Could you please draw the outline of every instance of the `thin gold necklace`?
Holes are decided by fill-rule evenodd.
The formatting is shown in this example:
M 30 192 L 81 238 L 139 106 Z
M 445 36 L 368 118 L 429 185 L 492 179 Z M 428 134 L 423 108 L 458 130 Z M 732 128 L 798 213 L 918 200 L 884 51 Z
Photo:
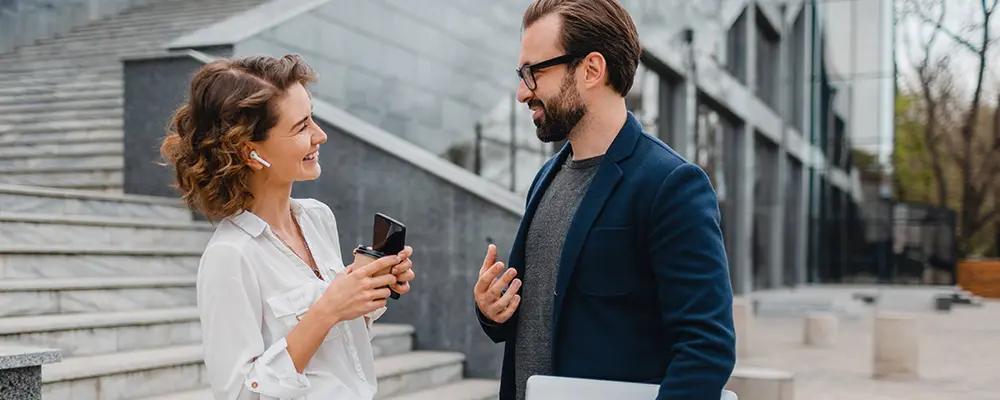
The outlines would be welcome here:
M 305 263 L 310 267 L 317 278 L 323 280 L 322 276 L 315 264 L 316 264 L 315 258 L 302 230 L 294 216 L 290 211 L 291 218 L 302 238 L 302 242 L 305 248 L 307 257 L 312 261 L 302 260 Z M 276 237 L 294 254 L 295 254 L 294 248 L 283 238 L 281 236 L 276 230 L 272 230 Z

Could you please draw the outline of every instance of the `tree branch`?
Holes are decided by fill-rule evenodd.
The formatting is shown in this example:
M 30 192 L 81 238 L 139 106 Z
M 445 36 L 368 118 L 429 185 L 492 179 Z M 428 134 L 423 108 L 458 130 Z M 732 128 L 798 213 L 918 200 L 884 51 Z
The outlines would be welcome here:
M 974 53 L 979 53 L 979 47 L 944 26 L 943 22 L 945 13 L 944 6 L 945 2 L 941 1 L 942 10 L 940 18 L 936 21 L 928 16 L 920 6 L 914 7 L 916 15 L 925 23 L 934 25 L 934 30 L 942 33 L 946 35 L 958 44 L 970 51 Z
M 986 149 L 987 153 L 983 158 L 982 162 L 979 169 L 979 178 L 975 184 L 976 190 L 981 192 L 994 185 L 1000 173 L 1000 103 L 998 103 L 998 108 L 994 109 L 993 132 L 993 144 Z M 1000 202 L 1000 197 L 993 201 Z M 1000 101 L 1000 95 L 998 95 L 998 101 Z
M 975 219 L 974 223 L 970 224 L 970 229 L 966 232 L 963 233 L 963 235 L 967 240 L 975 235 L 978 231 L 984 227 L 996 217 L 1000 216 L 1000 208 L 994 207 L 993 209 Z

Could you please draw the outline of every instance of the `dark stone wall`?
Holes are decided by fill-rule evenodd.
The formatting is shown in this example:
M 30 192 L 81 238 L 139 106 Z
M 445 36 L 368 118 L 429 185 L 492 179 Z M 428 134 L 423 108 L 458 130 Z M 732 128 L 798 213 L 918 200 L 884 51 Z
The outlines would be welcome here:
M 414 266 L 417 276 L 412 292 L 390 303 L 389 310 L 380 321 L 414 325 L 416 349 L 463 352 L 467 357 L 467 375 L 475 377 L 499 377 L 503 348 L 491 342 L 481 330 L 475 317 L 472 290 L 489 243 L 496 243 L 505 262 L 521 216 L 487 200 L 432 173 L 377 148 L 317 118 L 329 138 L 321 149 L 322 175 L 317 181 L 297 183 L 292 196 L 315 198 L 329 205 L 337 218 L 343 255 L 348 261 L 354 245 L 371 242 L 373 216 L 377 211 L 391 215 L 407 225 L 408 244 L 414 247 Z M 190 75 L 201 63 L 193 59 L 182 57 L 126 63 L 125 138 L 125 193 L 177 196 L 169 186 L 173 176 L 171 169 L 159 165 L 158 147 L 171 112 L 184 100 Z
M 191 74 L 204 63 L 185 55 L 152 59 L 128 60 L 124 62 L 124 157 L 124 191 L 130 193 L 172 197 L 177 197 L 178 192 L 171 187 L 174 178 L 168 169 L 160 165 L 159 146 L 170 123 L 171 114 L 187 99 Z
M 418 275 L 412 292 L 391 303 L 382 321 L 410 324 L 416 327 L 416 345 L 417 349 L 458 351 L 466 353 L 468 373 L 474 376 L 499 377 L 502 354 L 500 347 L 492 343 L 481 330 L 475 317 L 472 290 L 489 243 L 495 243 L 502 253 L 509 251 L 520 217 L 426 171 L 379 150 L 325 123 L 319 122 L 330 138 L 321 149 L 322 176 L 316 181 L 299 183 L 293 190 L 293 196 L 317 198 L 329 205 L 337 218 L 342 250 L 348 258 L 352 247 L 371 242 L 373 217 L 376 212 L 382 212 L 399 220 L 407 226 L 407 241 L 414 249 L 414 267 Z

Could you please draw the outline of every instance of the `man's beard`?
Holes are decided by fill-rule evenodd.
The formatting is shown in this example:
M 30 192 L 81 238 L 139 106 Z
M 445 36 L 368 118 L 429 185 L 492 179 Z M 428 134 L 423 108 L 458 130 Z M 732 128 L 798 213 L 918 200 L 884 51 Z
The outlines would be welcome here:
M 527 105 L 532 106 L 540 106 L 543 110 L 543 117 L 533 121 L 536 127 L 536 134 L 539 140 L 545 143 L 555 142 L 565 140 L 573 129 L 586 114 L 586 108 L 579 94 L 575 88 L 575 77 L 571 74 L 564 79 L 558 96 L 549 101 L 547 106 L 538 99 L 531 100 Z

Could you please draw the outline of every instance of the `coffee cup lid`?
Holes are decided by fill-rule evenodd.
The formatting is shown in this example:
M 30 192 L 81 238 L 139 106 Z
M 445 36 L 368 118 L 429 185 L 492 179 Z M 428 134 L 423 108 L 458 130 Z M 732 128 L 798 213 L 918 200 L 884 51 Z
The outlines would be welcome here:
M 356 248 L 356 252 L 360 253 L 372 258 L 378 259 L 386 255 L 381 252 L 370 249 L 363 245 L 360 245 Z

